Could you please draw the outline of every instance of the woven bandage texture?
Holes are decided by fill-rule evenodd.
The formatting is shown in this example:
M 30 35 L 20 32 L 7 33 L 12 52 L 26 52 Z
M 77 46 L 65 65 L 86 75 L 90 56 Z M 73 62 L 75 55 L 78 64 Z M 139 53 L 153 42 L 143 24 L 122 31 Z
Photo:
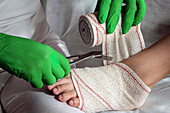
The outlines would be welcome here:
M 84 68 L 76 68 L 71 70 L 71 75 L 76 91 L 77 91 L 80 102 L 79 108 L 86 112 L 96 112 L 112 110 L 133 110 L 138 108 L 142 106 L 151 90 L 137 75 L 131 68 L 124 64 L 118 62 L 136 54 L 144 49 L 145 45 L 142 34 L 140 30 L 140 25 L 133 27 L 131 27 L 130 31 L 126 34 L 122 34 L 121 25 L 121 17 L 118 24 L 113 34 L 107 34 L 105 29 L 107 25 L 103 24 L 99 24 L 97 17 L 97 13 L 93 14 L 89 14 L 81 16 L 79 22 L 79 30 L 82 38 L 84 42 L 88 45 L 92 47 L 98 46 L 98 45 L 102 44 L 102 49 L 103 55 L 109 56 L 113 57 L 112 61 L 104 61 L 105 66 L 89 68 L 88 67 Z
M 124 34 L 122 34 L 121 25 L 122 19 L 121 17 L 115 30 L 113 34 L 107 34 L 106 31 L 106 24 L 100 24 L 97 19 L 97 17 L 98 13 L 95 13 L 93 14 L 82 15 L 79 20 L 79 28 L 80 34 L 84 42 L 88 45 L 92 47 L 94 47 L 102 44 L 102 49 L 103 55 L 109 56 L 113 57 L 112 61 L 104 61 L 104 65 L 109 65 L 107 64 L 115 63 L 134 55 L 139 52 L 145 49 L 145 45 L 144 41 L 140 28 L 140 24 L 137 26 L 132 26 L 128 33 Z
M 100 67 L 89 68 L 85 67 L 87 68 L 72 69 L 71 73 L 73 82 L 75 86 L 76 91 L 77 91 L 80 102 L 79 109 L 80 109 L 86 112 L 95 112 L 113 110 L 133 110 L 138 108 L 142 106 L 151 90 L 148 86 L 146 86 L 144 82 L 136 75 L 136 73 L 123 63 L 115 63 L 117 64 L 112 64 Z

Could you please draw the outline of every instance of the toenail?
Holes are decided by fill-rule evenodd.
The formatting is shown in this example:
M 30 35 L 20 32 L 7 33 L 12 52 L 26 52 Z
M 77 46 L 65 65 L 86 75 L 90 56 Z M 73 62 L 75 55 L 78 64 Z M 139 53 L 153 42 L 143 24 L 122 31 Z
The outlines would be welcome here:
M 58 99 L 59 97 L 59 100 L 62 100 L 62 95 L 59 95 Z
M 54 88 L 53 91 L 56 92 L 57 92 L 57 88 Z
M 52 88 L 52 86 L 48 86 L 48 89 L 51 90 Z
M 70 104 L 73 105 L 73 100 L 70 100 Z

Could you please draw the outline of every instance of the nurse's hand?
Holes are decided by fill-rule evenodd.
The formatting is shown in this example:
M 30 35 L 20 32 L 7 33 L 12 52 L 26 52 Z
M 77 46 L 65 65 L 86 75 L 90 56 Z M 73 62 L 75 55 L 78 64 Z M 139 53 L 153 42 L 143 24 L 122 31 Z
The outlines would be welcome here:
M 115 29 L 117 24 L 118 24 L 119 18 L 121 11 L 123 1 L 126 3 L 125 12 L 125 14 L 123 18 L 122 30 L 123 34 L 127 33 L 132 25 L 136 26 L 137 25 L 141 22 L 145 15 L 146 9 L 146 5 L 144 0 L 102 0 L 98 0 L 97 9 L 99 12 L 99 22 L 101 23 L 105 23 L 106 21 L 106 29 L 109 34 L 113 33 Z
M 70 68 L 69 61 L 62 55 L 49 46 L 47 45 L 41 44 L 37 42 L 32 40 L 19 37 L 12 36 L 0 33 L 0 67 L 2 68 L 8 72 L 26 80 L 26 81 L 30 82 L 33 87 L 40 88 L 43 86 L 43 83 L 48 85 L 52 85 L 56 82 L 56 78 L 58 80 L 66 76 L 70 73 Z

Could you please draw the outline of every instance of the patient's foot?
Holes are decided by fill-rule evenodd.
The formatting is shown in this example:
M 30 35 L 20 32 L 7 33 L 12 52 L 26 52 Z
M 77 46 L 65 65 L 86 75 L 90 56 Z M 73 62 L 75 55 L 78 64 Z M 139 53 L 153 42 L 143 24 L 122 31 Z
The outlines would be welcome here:
M 54 94 L 58 96 L 58 100 L 62 102 L 66 102 L 71 106 L 75 107 L 79 107 L 80 110 L 87 112 L 97 112 L 111 110 L 133 110 L 141 107 L 144 103 L 151 89 L 145 84 L 131 68 L 126 65 L 122 63 L 116 63 L 118 64 L 113 64 L 105 66 L 89 68 L 88 67 L 84 68 L 76 68 L 71 70 L 71 78 L 69 74 L 69 76 L 58 81 L 53 85 L 52 86 L 48 86 L 48 89 L 52 91 Z M 73 77 L 73 81 L 72 83 L 72 79 Z
M 67 77 L 62 79 L 59 81 L 58 81 L 53 85 L 46 87 L 54 93 L 54 94 L 58 96 L 58 100 L 62 102 L 68 102 L 69 105 L 73 107 L 78 107 L 80 103 L 77 93 L 75 89 L 71 78 L 69 74 Z

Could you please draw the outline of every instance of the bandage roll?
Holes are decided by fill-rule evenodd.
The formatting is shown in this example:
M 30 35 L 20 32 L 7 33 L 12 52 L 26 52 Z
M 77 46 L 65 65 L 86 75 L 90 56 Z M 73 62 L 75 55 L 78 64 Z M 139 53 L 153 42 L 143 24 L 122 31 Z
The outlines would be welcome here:
M 106 31 L 106 24 L 100 24 L 98 21 L 97 16 L 98 18 L 98 13 L 94 13 L 92 14 L 87 14 L 80 17 L 79 22 L 79 31 L 82 39 L 86 45 L 93 47 L 97 46 L 101 44 L 102 44 L 102 51 L 103 55 L 113 57 L 112 61 L 103 61 L 105 66 L 106 65 L 113 63 L 116 63 L 125 59 L 136 54 L 137 53 L 141 51 L 145 48 L 145 44 L 144 41 L 140 28 L 140 24 L 137 26 L 132 26 L 127 34 L 122 34 L 122 28 L 121 30 L 122 21 L 122 17 L 120 14 L 120 18 L 115 30 L 112 34 L 107 34 Z
M 98 45 L 102 44 L 102 54 L 106 56 L 110 56 L 114 58 L 110 61 L 103 61 L 105 66 L 92 68 L 82 68 L 72 69 L 71 74 L 74 85 L 79 97 L 80 101 L 79 108 L 86 112 L 96 112 L 112 110 L 133 110 L 141 107 L 144 103 L 147 97 L 151 90 L 138 76 L 132 69 L 124 64 L 120 63 L 119 62 L 132 56 L 136 54 L 145 49 L 145 45 L 143 37 L 140 29 L 140 25 L 131 27 L 128 33 L 122 35 L 122 31 L 121 27 L 122 23 L 122 19 L 121 15 L 118 23 L 115 30 L 113 34 L 106 34 L 106 24 L 100 24 L 97 19 L 97 13 L 89 14 L 81 16 L 79 20 L 79 26 L 80 34 L 84 42 L 88 45 L 92 47 L 98 46 Z
M 96 13 L 92 14 L 82 15 L 79 20 L 79 31 L 82 39 L 85 44 L 91 47 L 94 47 L 102 44 L 103 38 L 103 36 L 104 38 L 106 34 L 105 30 L 106 26 L 105 24 L 99 24 L 98 20 L 97 19 L 98 13 Z

